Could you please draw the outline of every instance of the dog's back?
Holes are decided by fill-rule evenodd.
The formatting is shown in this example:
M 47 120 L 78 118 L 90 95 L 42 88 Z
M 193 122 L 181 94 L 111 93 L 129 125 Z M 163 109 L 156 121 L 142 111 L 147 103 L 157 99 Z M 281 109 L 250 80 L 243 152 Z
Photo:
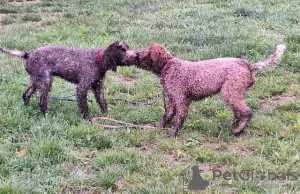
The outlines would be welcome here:
M 91 76 L 98 75 L 99 70 L 96 63 L 97 59 L 97 50 L 88 50 L 74 49 L 69 47 L 57 46 L 45 46 L 47 47 L 42 47 L 30 52 L 27 58 L 25 68 L 30 75 L 35 74 L 43 74 L 46 72 L 51 74 L 62 78 L 74 83 L 78 83 L 79 81 L 78 79 L 86 74 L 85 76 Z
M 162 84 L 173 85 L 178 88 L 179 87 L 188 95 L 194 100 L 202 99 L 206 97 L 211 96 L 219 92 L 226 81 L 230 81 L 232 80 L 244 82 L 247 80 L 250 84 L 252 81 L 252 72 L 246 60 L 235 58 L 216 58 L 218 59 L 213 59 L 201 61 L 196 62 L 184 61 L 177 59 L 171 60 L 168 65 L 169 67 L 167 71 L 163 75 L 163 80 Z M 178 78 L 178 82 L 174 82 L 176 76 Z

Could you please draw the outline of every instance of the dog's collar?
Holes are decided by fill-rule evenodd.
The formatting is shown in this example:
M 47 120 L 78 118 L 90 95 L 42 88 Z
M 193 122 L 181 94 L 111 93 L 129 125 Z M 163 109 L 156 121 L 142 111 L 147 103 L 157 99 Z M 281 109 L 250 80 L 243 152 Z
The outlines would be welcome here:
M 101 49 L 99 50 L 98 51 L 98 63 L 101 70 L 105 69 L 104 68 L 104 65 L 102 60 L 103 50 Z

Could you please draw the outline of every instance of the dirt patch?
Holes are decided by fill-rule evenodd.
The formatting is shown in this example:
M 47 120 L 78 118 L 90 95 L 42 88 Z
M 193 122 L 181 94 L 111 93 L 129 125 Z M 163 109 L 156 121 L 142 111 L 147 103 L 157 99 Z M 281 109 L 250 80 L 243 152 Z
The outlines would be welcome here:
M 188 166 L 188 162 L 186 162 L 190 159 L 187 157 L 182 157 L 175 153 L 166 153 L 164 157 L 165 158 L 165 162 L 168 164 L 178 167 L 185 168 Z
M 71 163 L 64 163 L 62 167 L 62 169 L 65 173 L 70 174 L 70 177 L 80 177 L 80 178 L 88 180 L 89 179 L 93 179 L 95 175 L 93 174 L 94 172 L 92 162 L 93 159 L 97 157 L 98 153 L 99 152 L 93 151 L 92 151 L 88 153 L 82 153 L 78 150 L 74 150 L 70 152 L 79 160 L 75 165 Z M 61 183 L 60 190 L 64 193 L 69 193 L 68 191 L 73 188 L 73 187 L 75 183 L 74 181 L 67 178 Z M 81 194 L 92 193 L 91 191 L 90 193 L 90 189 L 82 188 L 84 189 L 77 190 L 71 193 Z
M 176 166 L 182 166 L 186 165 L 186 163 L 182 163 L 184 162 L 180 161 L 180 158 L 175 155 L 171 153 L 168 153 L 165 155 L 165 159 L 166 163 Z
M 90 193 L 95 194 L 101 194 L 98 192 L 92 192 L 88 189 L 82 189 L 75 191 L 74 194 L 92 194 Z
M 96 152 L 92 152 L 88 154 L 88 155 L 81 158 L 79 163 L 76 165 L 72 167 L 71 174 L 73 174 L 82 177 L 89 177 L 91 175 L 92 169 L 92 159 L 96 157 Z
M 66 172 L 68 172 L 74 176 L 85 177 L 90 177 L 92 174 L 93 169 L 92 166 L 92 162 L 93 158 L 97 157 L 97 152 L 95 151 L 85 154 L 80 153 L 80 151 L 73 150 L 72 153 L 73 154 L 77 157 L 78 157 L 79 161 L 75 165 L 69 164 L 67 164 L 63 165 L 63 170 Z
M 228 152 L 230 151 L 235 153 L 236 155 L 246 157 L 251 156 L 253 154 L 252 151 L 248 150 L 244 145 L 241 145 L 237 143 L 226 143 L 226 145 L 223 145 L 218 142 L 211 142 L 203 145 L 204 148 L 207 148 L 218 154 L 225 153 L 223 152 Z
M 0 20 L 1 20 L 7 15 L 5 14 L 1 14 L 0 12 Z
M 40 2 L 40 0 L 16 0 L 8 2 L 11 3 L 12 5 L 16 5 L 19 6 L 17 5 L 27 4 L 31 4 Z
M 137 80 L 133 78 L 125 77 L 126 76 L 116 75 L 118 76 L 114 76 L 113 80 L 119 83 L 126 85 L 135 85 L 137 82 Z
M 122 179 L 116 182 L 116 186 L 117 186 L 119 192 L 114 192 L 117 193 L 124 193 L 126 191 L 126 187 L 128 187 L 128 184 L 131 184 L 127 182 L 125 178 Z
M 144 146 L 141 146 L 140 151 L 141 151 L 144 156 L 145 154 L 145 156 L 150 154 L 152 150 L 151 150 L 150 146 L 146 145 L 142 145 Z
M 300 97 L 294 96 L 295 95 L 285 94 L 281 94 L 283 95 L 272 97 L 273 98 L 262 99 L 260 105 L 262 110 L 265 111 L 274 109 L 277 105 L 286 105 L 296 100 L 300 100 Z
M 4 26 L 1 22 L 1 20 L 7 15 L 5 14 L 1 14 L 0 12 L 0 29 Z
M 227 168 L 226 164 L 220 164 L 216 165 L 215 163 L 215 165 L 207 164 L 202 164 L 198 165 L 200 172 L 206 174 L 211 174 L 212 170 L 219 170 L 223 173 L 225 172 Z

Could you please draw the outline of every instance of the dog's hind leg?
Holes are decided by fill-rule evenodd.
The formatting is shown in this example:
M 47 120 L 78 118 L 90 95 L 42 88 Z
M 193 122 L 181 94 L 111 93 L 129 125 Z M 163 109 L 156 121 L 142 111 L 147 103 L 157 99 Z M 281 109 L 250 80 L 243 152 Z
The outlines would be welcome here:
M 236 112 L 233 112 L 234 116 L 230 124 L 233 126 L 235 126 L 240 122 L 240 118 L 238 116 Z
M 52 75 L 49 73 L 44 74 L 46 75 L 41 76 L 37 76 L 35 79 L 36 83 L 35 81 L 34 85 L 35 83 L 39 92 L 39 105 L 40 111 L 44 114 L 45 114 L 48 108 L 48 97 L 50 90 L 51 92 L 52 80 Z
M 238 103 L 240 105 L 237 105 L 239 110 L 235 110 L 239 116 L 238 116 L 240 120 L 238 127 L 231 132 L 235 135 L 238 135 L 244 132 L 244 130 L 247 126 L 251 119 L 253 114 L 251 109 L 245 104 L 244 99 L 242 102 Z M 240 108 L 243 107 L 242 109 Z
M 236 125 L 238 122 L 239 126 L 231 132 L 235 135 L 238 135 L 244 132 L 244 130 L 250 121 L 252 117 L 252 112 L 245 102 L 244 96 L 245 92 L 242 88 L 235 88 L 231 87 L 233 85 L 228 84 L 224 84 L 221 90 L 221 96 L 228 106 L 232 109 L 234 113 L 234 117 L 233 121 L 235 121 Z M 243 88 L 247 88 L 245 87 L 244 87 Z
M 27 88 L 23 94 L 23 99 L 24 105 L 27 105 L 28 104 L 31 97 L 36 91 L 36 87 L 33 80 L 31 80 L 31 81 L 28 88 Z

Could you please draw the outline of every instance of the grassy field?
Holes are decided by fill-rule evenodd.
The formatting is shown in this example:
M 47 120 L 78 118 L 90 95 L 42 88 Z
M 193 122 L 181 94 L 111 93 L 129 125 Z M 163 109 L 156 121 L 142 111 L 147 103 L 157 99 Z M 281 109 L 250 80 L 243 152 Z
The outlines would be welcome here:
M 192 61 L 220 57 L 241 57 L 253 62 L 266 59 L 272 52 L 277 43 L 286 43 L 288 48 L 283 61 L 278 68 L 258 73 L 256 83 L 247 96 L 247 102 L 254 111 L 254 116 L 245 134 L 238 138 L 231 134 L 230 121 L 233 116 L 218 95 L 200 102 L 193 103 L 183 129 L 177 139 L 165 139 L 165 131 L 147 131 L 136 129 L 105 130 L 94 126 L 81 120 L 76 103 L 56 100 L 50 101 L 50 112 L 44 117 L 39 114 L 36 95 L 26 108 L 22 103 L 21 96 L 29 81 L 21 60 L 0 53 L 0 194 L 15 193 L 143 193 L 193 193 L 187 189 L 191 174 L 191 166 L 198 165 L 204 178 L 210 181 L 210 186 L 201 193 L 300 193 L 300 174 L 297 180 L 288 180 L 279 176 L 274 180 L 263 180 L 255 179 L 251 181 L 217 179 L 212 181 L 212 169 L 219 169 L 223 171 L 259 170 L 263 173 L 269 171 L 279 174 L 300 173 L 300 101 L 300 37 L 299 0 L 251 0 L 247 1 L 237 0 L 147 0 L 109 0 L 46 0 L 35 3 L 19 4 L 9 4 L 4 0 L 0 0 L 0 11 L 2 18 L 0 26 L 0 44 L 13 49 L 30 50 L 47 45 L 62 45 L 80 48 L 102 48 L 116 40 L 125 40 L 134 50 L 141 50 L 151 43 L 162 43 L 175 55 L 183 59 Z M 117 73 L 109 73 L 105 84 L 109 110 L 108 116 L 125 121 L 140 124 L 147 124 L 157 122 L 163 114 L 162 90 L 156 77 L 150 73 L 134 68 L 119 68 Z M 75 94 L 75 86 L 59 79 L 55 79 L 51 96 L 71 96 Z M 91 114 L 95 116 L 101 115 L 93 95 L 89 94 Z M 135 106 L 122 101 L 116 101 L 117 98 L 138 101 L 155 102 L 148 106 Z

